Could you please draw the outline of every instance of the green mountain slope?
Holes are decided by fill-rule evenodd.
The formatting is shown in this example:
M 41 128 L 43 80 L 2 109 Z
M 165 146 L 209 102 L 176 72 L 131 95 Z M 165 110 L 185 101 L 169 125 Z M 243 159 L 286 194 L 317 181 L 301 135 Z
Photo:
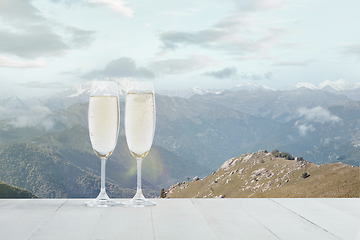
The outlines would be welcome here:
M 182 179 L 200 174 L 204 175 L 210 170 L 188 160 L 183 159 L 167 150 L 157 146 L 152 146 L 148 156 L 144 158 L 142 166 L 143 189 L 159 192 L 160 188 L 167 187 Z M 94 174 L 99 175 L 100 167 L 100 160 L 94 153 L 91 146 L 88 129 L 80 125 L 76 125 L 70 129 L 62 131 L 45 134 L 33 140 L 33 143 L 43 148 L 50 149 L 59 153 L 68 161 L 80 168 Z M 125 137 L 120 135 L 115 150 L 108 160 L 107 165 L 106 176 L 119 186 L 125 188 L 136 188 L 136 163 L 127 146 Z
M 154 143 L 184 158 L 208 167 L 214 170 L 220 166 L 224 159 L 227 159 L 232 156 L 242 147 L 250 146 L 254 142 L 260 138 L 263 134 L 268 132 L 273 128 L 279 124 L 270 119 L 255 117 L 216 102 L 202 102 L 195 98 L 186 99 L 177 97 L 169 97 L 158 95 L 156 96 L 157 110 L 157 122 Z
M 0 198 L 38 198 L 33 193 L 25 189 L 20 188 L 18 187 L 12 186 L 1 181 L 0 182 Z
M 42 148 L 31 143 L 14 143 L 0 150 L 0 180 L 12 185 L 27 189 L 39 197 L 52 198 L 84 197 L 95 198 L 99 192 L 100 184 L 100 178 L 92 173 L 82 169 L 69 162 L 60 154 L 52 150 Z M 122 189 L 113 183 L 108 181 L 106 186 L 108 192 L 111 197 L 130 197 L 134 194 L 134 190 L 128 189 Z

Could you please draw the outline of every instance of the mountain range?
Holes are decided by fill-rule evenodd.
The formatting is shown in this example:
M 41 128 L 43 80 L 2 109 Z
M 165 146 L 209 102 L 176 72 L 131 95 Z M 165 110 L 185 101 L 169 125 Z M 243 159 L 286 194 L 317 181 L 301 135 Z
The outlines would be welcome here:
M 178 181 L 195 176 L 203 177 L 216 170 L 226 159 L 262 149 L 286 151 L 303 158 L 315 164 L 338 162 L 359 166 L 360 152 L 360 102 L 350 94 L 360 91 L 356 84 L 350 85 L 343 81 L 323 83 L 320 87 L 310 89 L 303 84 L 288 90 L 273 90 L 266 87 L 249 84 L 238 85 L 228 90 L 204 90 L 197 88 L 175 93 L 170 91 L 158 91 L 156 95 L 157 122 L 153 147 L 143 166 L 143 181 L 145 193 L 149 196 L 157 196 L 160 188 L 167 188 Z M 16 97 L 0 100 L 0 155 L 1 169 L 0 180 L 29 190 L 40 197 L 94 197 L 98 190 L 100 162 L 92 150 L 88 136 L 87 123 L 87 105 L 90 83 L 85 83 L 50 96 L 35 99 L 22 100 Z M 125 83 L 119 82 L 121 126 L 117 147 L 108 161 L 107 176 L 111 193 L 119 197 L 132 195 L 135 187 L 135 162 L 127 149 L 123 126 Z M 47 167 L 58 169 L 62 174 L 50 175 L 41 173 Z M 74 178 L 69 182 L 67 178 L 66 171 L 72 171 Z M 33 169 L 30 158 L 40 165 Z M 4 158 L 4 153 L 8 153 L 9 158 Z M 45 163 L 40 163 L 41 159 L 46 159 Z M 34 173 L 40 176 L 34 179 Z M 84 179 L 90 181 L 87 186 Z M 26 183 L 33 180 L 33 185 Z M 29 167 L 18 167 L 22 164 Z M 18 156 L 17 151 L 23 152 Z M 343 85 L 348 87 L 334 87 Z

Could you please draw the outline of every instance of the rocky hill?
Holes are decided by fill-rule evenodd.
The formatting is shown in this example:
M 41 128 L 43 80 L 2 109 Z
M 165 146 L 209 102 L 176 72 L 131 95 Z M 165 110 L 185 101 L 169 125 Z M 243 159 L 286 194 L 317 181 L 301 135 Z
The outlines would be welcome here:
M 346 197 L 360 197 L 360 168 L 341 163 L 334 163 L 321 165 L 317 165 L 307 161 L 302 158 L 293 158 L 290 154 L 276 151 L 270 153 L 266 151 L 258 151 L 260 152 L 244 154 L 238 157 L 227 160 L 216 172 L 202 179 L 195 178 L 191 181 L 180 182 L 172 186 L 165 193 L 166 197 L 173 198 L 185 197 L 188 198 L 219 198 L 256 197 L 304 197 L 308 198 L 327 197 L 337 198 Z

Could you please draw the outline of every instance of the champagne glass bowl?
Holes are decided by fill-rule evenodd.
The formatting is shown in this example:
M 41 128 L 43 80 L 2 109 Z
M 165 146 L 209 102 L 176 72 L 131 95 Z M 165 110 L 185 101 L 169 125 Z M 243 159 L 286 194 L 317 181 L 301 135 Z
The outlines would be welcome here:
M 110 199 L 105 190 L 105 167 L 107 158 L 111 155 L 115 148 L 118 139 L 120 118 L 119 113 L 119 99 L 117 86 L 117 82 L 105 81 L 93 81 L 90 92 L 89 107 L 88 113 L 89 133 L 92 146 L 95 153 L 101 160 L 101 185 L 100 192 L 96 199 L 85 203 L 86 206 L 95 207 L 106 207 L 119 205 L 121 203 Z
M 141 187 L 141 165 L 144 157 L 146 157 L 152 145 L 154 136 L 156 116 L 155 105 L 155 97 L 153 85 L 151 82 L 141 82 L 136 81 L 128 83 L 125 107 L 125 133 L 128 146 L 131 153 L 137 161 L 137 190 L 135 196 L 129 201 L 122 203 L 124 206 L 131 207 L 143 207 L 154 206 L 157 204 L 144 198 Z

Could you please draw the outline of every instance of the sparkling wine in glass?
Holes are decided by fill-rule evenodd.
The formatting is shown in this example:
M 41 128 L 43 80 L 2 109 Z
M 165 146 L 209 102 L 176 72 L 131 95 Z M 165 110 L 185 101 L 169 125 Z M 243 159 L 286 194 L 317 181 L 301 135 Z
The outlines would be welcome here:
M 101 161 L 101 187 L 100 192 L 96 199 L 85 203 L 86 206 L 95 207 L 106 207 L 119 205 L 121 203 L 110 199 L 105 190 L 105 166 L 107 158 L 111 155 L 115 148 L 117 142 L 119 130 L 119 123 L 120 119 L 119 112 L 119 102 L 117 84 L 116 82 L 106 81 L 93 81 L 90 93 L 88 116 L 89 130 L 90 138 L 93 150 L 100 159 Z
M 154 136 L 156 115 L 155 110 L 155 97 L 153 84 L 149 82 L 141 82 L 136 81 L 128 83 L 125 107 L 125 130 L 126 140 L 130 151 L 137 161 L 137 191 L 134 197 L 129 201 L 121 203 L 125 206 L 134 207 L 141 207 L 154 206 L 157 204 L 144 198 L 141 187 L 141 166 L 143 159 L 148 153 L 152 145 Z

